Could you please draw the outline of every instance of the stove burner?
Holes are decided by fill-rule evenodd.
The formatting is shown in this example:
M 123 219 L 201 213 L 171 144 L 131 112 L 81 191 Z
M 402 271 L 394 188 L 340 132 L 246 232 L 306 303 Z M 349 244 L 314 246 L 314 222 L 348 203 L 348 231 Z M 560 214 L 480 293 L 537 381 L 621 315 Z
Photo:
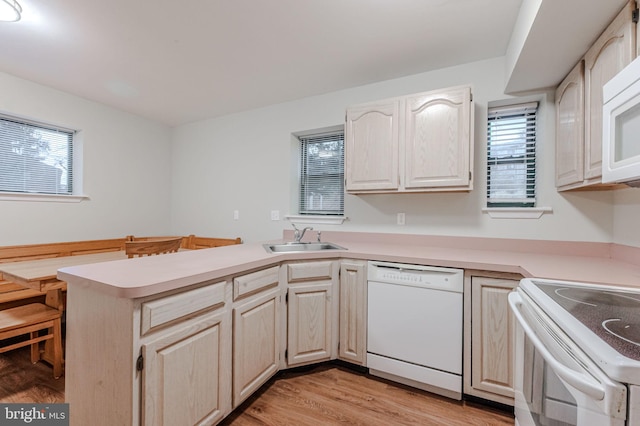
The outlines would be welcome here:
M 559 288 L 555 290 L 555 294 L 556 294 L 560 297 L 562 297 L 576 303 L 581 303 L 592 306 L 597 306 L 596 304 L 585 302 L 581 300 L 578 300 L 569 296 L 564 294 L 565 293 L 570 292 L 576 289 L 566 288 Z
M 610 319 L 602 322 L 603 328 L 615 336 L 637 346 L 640 346 L 640 327 L 636 324 L 630 324 L 625 322 L 620 319 Z
M 609 290 L 605 288 L 574 286 L 557 283 L 553 284 L 533 281 L 535 285 L 543 291 L 553 300 L 619 353 L 629 358 L 640 361 L 640 292 Z
M 622 308 L 640 308 L 640 295 L 627 295 L 623 293 L 603 290 L 597 290 L 581 288 L 565 287 L 557 288 L 554 292 L 559 296 L 574 302 L 589 305 L 595 307 L 599 305 L 605 305 Z

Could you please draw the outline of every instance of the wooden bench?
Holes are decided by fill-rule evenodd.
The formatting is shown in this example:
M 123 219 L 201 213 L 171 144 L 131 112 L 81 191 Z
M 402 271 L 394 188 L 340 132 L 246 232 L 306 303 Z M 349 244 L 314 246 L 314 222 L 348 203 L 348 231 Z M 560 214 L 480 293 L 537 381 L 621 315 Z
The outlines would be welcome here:
M 62 377 L 64 360 L 62 343 L 61 320 L 62 312 L 41 303 L 31 303 L 0 311 L 0 354 L 5 352 L 26 346 L 31 346 L 31 362 L 35 363 L 42 359 L 46 360 L 52 365 L 54 378 Z M 47 355 L 40 348 L 40 342 L 51 340 L 52 344 L 52 359 L 47 359 Z M 25 340 L 16 341 L 11 339 L 26 335 L 29 337 Z
M 9 246 L 0 246 L 0 263 L 13 262 L 98 253 L 125 250 L 125 242 L 134 240 L 134 236 L 128 236 L 123 238 L 38 244 Z M 34 289 L 29 289 L 19 284 L 6 280 L 0 275 L 0 310 L 11 308 L 32 303 L 44 303 L 46 294 Z M 181 247 L 187 249 L 198 249 L 237 244 L 241 244 L 241 238 L 229 239 L 221 238 L 200 237 L 193 235 L 182 237 Z M 142 237 L 135 240 L 156 239 L 159 237 Z
M 116 239 L 92 240 L 69 242 L 24 245 L 8 246 L 0 246 L 0 263 L 15 262 L 78 255 L 124 250 L 125 237 Z M 0 274 L 0 310 L 8 309 L 32 303 L 44 303 L 46 295 L 38 290 L 27 288 L 19 284 L 6 280 Z
M 45 294 L 35 289 L 30 289 L 18 284 L 5 280 L 0 280 L 0 310 L 7 309 L 25 304 L 36 303 L 45 303 Z

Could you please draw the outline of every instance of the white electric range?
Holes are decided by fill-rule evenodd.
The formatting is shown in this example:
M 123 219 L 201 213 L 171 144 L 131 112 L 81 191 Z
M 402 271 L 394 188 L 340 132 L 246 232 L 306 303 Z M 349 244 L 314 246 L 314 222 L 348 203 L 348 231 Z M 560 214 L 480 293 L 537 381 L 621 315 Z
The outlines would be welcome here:
M 522 426 L 538 425 L 623 426 L 640 426 L 640 289 L 635 289 L 539 279 L 523 279 L 517 289 L 509 295 L 509 302 L 517 320 L 514 379 L 516 424 Z

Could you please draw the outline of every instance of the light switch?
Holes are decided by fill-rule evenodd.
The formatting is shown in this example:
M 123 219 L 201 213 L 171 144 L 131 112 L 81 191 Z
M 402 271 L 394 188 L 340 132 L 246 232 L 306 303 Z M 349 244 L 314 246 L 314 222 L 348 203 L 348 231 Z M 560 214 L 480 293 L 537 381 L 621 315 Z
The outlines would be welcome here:
M 272 221 L 276 221 L 280 220 L 280 214 L 279 210 L 272 210 L 271 213 L 271 219 Z
M 397 225 L 405 225 L 405 213 L 398 213 L 397 216 Z
M 239 220 L 239 210 L 234 210 L 233 213 L 233 219 L 235 220 Z

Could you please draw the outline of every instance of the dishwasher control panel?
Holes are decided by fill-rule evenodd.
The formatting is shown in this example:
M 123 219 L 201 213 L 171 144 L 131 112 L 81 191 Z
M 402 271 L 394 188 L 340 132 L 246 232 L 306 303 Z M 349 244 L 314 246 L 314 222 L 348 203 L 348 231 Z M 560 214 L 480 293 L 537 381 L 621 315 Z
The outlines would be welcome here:
M 387 262 L 370 261 L 368 264 L 368 281 L 374 281 L 394 284 L 428 288 L 457 292 L 463 292 L 463 281 L 464 273 L 461 269 L 437 267 L 418 265 Z

